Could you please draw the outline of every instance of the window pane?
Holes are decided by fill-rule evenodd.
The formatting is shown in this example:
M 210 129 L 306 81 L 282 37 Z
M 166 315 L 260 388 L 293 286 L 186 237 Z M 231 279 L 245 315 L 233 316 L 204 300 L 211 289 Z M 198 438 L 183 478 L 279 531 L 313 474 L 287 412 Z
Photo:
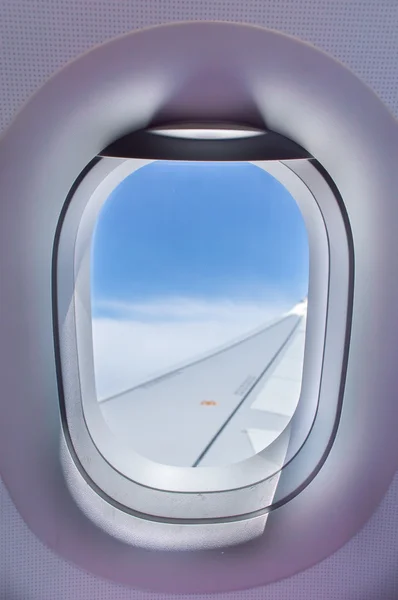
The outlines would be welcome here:
M 258 167 L 248 163 L 201 163 L 157 161 L 141 168 L 125 179 L 108 198 L 99 215 L 92 244 L 91 277 L 94 357 L 97 394 L 105 420 L 116 435 L 128 440 L 139 453 L 161 463 L 184 466 L 214 466 L 242 460 L 263 449 L 281 433 L 294 413 L 300 393 L 305 330 L 306 298 L 308 290 L 309 256 L 307 233 L 299 208 L 289 192 L 274 178 Z

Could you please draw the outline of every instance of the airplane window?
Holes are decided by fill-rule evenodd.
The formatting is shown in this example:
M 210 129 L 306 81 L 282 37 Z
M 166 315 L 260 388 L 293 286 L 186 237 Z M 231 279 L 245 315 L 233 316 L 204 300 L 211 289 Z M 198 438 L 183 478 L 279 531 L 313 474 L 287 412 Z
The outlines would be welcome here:
M 274 177 L 252 163 L 153 161 L 125 178 L 110 195 L 102 207 L 95 228 L 91 249 L 91 301 L 94 361 L 97 396 L 104 419 L 114 434 L 128 440 L 140 454 L 162 464 L 197 467 L 218 466 L 241 461 L 264 449 L 282 432 L 293 415 L 300 396 L 304 348 L 309 269 L 309 254 L 307 233 L 301 213 L 293 197 Z

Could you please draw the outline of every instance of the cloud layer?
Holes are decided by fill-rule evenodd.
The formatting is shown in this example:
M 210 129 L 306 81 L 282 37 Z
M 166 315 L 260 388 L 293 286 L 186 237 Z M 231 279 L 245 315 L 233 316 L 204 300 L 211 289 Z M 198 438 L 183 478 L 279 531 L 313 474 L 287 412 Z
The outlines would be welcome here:
M 97 391 L 99 401 L 136 385 L 147 379 L 186 361 L 193 360 L 199 356 L 233 340 L 264 324 L 283 313 L 290 307 L 280 302 L 253 302 L 207 301 L 195 299 L 177 298 L 144 303 L 129 304 L 125 303 L 107 303 L 107 312 L 112 317 L 98 317 L 93 319 L 93 341 Z

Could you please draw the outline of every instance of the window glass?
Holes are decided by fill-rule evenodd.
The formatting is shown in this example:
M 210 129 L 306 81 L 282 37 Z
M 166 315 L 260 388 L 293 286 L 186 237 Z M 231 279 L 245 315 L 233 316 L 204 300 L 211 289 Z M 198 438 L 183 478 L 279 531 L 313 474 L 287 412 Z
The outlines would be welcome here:
M 309 266 L 308 238 L 304 222 L 295 200 L 277 180 L 255 165 L 247 163 L 156 161 L 141 168 L 125 179 L 108 198 L 100 213 L 93 236 L 91 259 L 91 299 L 96 390 L 103 416 L 114 434 L 131 442 L 137 452 L 157 462 L 183 466 L 213 466 L 240 461 L 265 448 L 283 431 L 293 414 L 300 395 L 304 344 Z

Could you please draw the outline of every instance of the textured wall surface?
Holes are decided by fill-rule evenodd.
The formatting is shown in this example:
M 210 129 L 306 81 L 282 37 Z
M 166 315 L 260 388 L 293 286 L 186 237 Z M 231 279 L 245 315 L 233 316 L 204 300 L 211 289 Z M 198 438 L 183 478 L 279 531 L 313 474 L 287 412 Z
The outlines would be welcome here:
M 394 114 L 398 117 L 398 0 L 94 0 L 0 0 L 0 130 L 4 129 L 22 104 L 52 73 L 83 52 L 111 38 L 135 29 L 163 23 L 185 20 L 218 20 L 253 23 L 288 33 L 314 44 L 345 63 L 377 93 Z M 361 532 L 333 556 L 303 573 L 265 588 L 221 595 L 227 600 L 398 600 L 398 475 L 382 504 Z M 170 598 L 166 596 L 129 589 L 96 578 L 61 560 L 41 544 L 28 529 L 15 509 L 4 486 L 0 484 L 0 600 L 113 600 Z
M 218 600 L 398 600 L 398 474 L 395 479 L 382 503 L 363 529 L 347 544 L 332 556 L 307 571 L 268 586 L 239 592 L 217 594 Z M 27 527 L 16 510 L 5 489 L 4 485 L 0 485 L 0 600 L 168 600 L 181 597 L 134 590 L 97 578 L 62 560 L 42 544 Z M 189 597 L 204 600 L 211 595 L 198 595 Z
M 252 23 L 281 31 L 307 41 L 329 53 L 344 63 L 373 88 L 394 113 L 398 116 L 398 1 L 392 0 L 166 0 L 0 0 L 0 129 L 4 128 L 20 105 L 55 71 L 80 54 L 109 39 L 132 30 L 170 22 L 186 20 L 215 20 Z

